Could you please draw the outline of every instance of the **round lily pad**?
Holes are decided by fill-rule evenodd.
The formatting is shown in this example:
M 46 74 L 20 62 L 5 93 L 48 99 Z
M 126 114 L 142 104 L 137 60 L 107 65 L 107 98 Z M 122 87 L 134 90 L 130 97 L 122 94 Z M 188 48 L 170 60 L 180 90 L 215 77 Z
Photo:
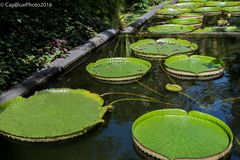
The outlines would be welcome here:
M 179 92 L 182 91 L 182 87 L 180 85 L 174 84 L 169 84 L 169 83 L 165 85 L 165 88 L 169 91 L 175 92 Z
M 238 7 L 226 7 L 222 8 L 224 14 L 230 15 L 229 14 L 232 16 L 240 16 L 240 6 L 236 6 Z
M 203 15 L 200 13 L 183 13 L 179 15 L 179 18 L 190 18 L 201 19 L 202 20 L 203 19 Z
M 102 118 L 108 109 L 108 107 L 102 107 L 104 102 L 102 98 L 98 95 L 82 89 L 78 89 L 74 90 L 70 89 L 49 89 L 34 93 L 36 94 L 26 99 L 20 97 L 0 105 L 0 133 L 5 136 L 22 141 L 33 142 L 47 142 L 63 140 L 78 136 L 83 134 L 94 127 L 98 124 L 105 122 Z
M 221 61 L 213 57 L 208 56 L 196 55 L 189 56 L 187 55 L 176 55 L 166 59 L 164 63 L 164 66 L 167 72 L 172 76 L 182 79 L 195 79 L 204 80 L 216 78 L 222 75 L 224 70 L 224 63 Z
M 208 16 L 220 15 L 222 12 L 221 8 L 215 7 L 200 7 L 202 8 L 197 8 L 193 9 L 193 12 L 197 13 L 201 13 Z
M 196 33 L 202 33 L 217 32 L 239 32 L 240 30 L 239 31 L 238 27 L 234 26 L 225 26 L 221 27 L 206 27 L 202 29 L 198 29 L 195 31 L 193 32 Z
M 93 77 L 103 82 L 110 83 L 116 83 L 114 84 L 123 83 L 130 83 L 135 81 L 135 80 L 140 78 L 144 76 L 151 68 L 151 63 L 147 61 L 141 59 L 128 57 L 116 57 L 114 58 L 106 58 L 98 60 L 94 63 L 90 63 L 86 68 L 87 72 Z
M 163 8 L 165 9 L 161 9 L 157 11 L 157 14 L 160 15 L 171 15 L 176 16 L 182 13 L 191 12 L 191 9 L 185 8 Z
M 147 113 L 138 118 L 133 124 L 132 128 L 133 140 L 138 149 L 155 158 L 160 159 L 168 160 L 179 159 L 219 159 L 227 155 L 230 151 L 232 147 L 233 139 L 233 135 L 229 127 L 222 121 L 217 118 L 207 114 L 196 111 L 192 111 L 188 113 L 183 110 L 177 109 L 161 109 L 163 110 L 158 110 Z
M 156 60 L 163 59 L 167 57 L 175 54 L 184 53 L 190 54 L 194 52 L 198 47 L 197 44 L 189 42 L 189 41 L 181 39 L 169 38 L 161 38 L 156 41 L 152 39 L 148 39 L 140 40 L 136 42 L 131 44 L 130 47 L 134 52 L 133 52 L 136 56 L 148 59 Z
M 201 19 L 191 18 L 180 18 L 176 19 L 172 19 L 167 22 L 174 24 L 188 25 L 192 26 L 196 28 L 200 28 L 202 25 L 202 21 Z
M 209 1 L 205 3 L 205 6 L 210 7 L 231 7 L 240 5 L 240 2 L 234 1 L 228 1 L 224 2 L 218 1 Z
M 203 3 L 207 1 L 208 0 L 178 0 L 179 3 L 188 2 L 199 2 Z
M 163 24 L 165 25 L 160 25 L 152 26 L 148 28 L 147 27 L 147 31 L 148 31 L 154 34 L 179 34 L 191 32 L 195 29 L 193 26 L 184 25 L 176 24 Z
M 170 6 L 173 8 L 192 8 L 190 9 L 194 8 L 203 7 L 204 5 L 204 3 L 198 2 L 183 2 L 181 3 L 177 3 Z

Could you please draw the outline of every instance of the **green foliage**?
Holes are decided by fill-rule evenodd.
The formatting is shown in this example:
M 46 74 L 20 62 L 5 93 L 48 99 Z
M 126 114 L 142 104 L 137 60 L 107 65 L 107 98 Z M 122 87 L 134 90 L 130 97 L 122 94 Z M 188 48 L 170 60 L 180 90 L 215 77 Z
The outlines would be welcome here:
M 22 98 L 18 98 L 10 101 L 1 106 L 0 119 L 0 133 L 7 136 L 18 139 L 19 140 L 35 142 L 44 142 L 60 140 L 70 138 L 76 135 L 79 135 L 84 133 L 92 127 L 99 123 L 103 122 L 102 118 L 108 109 L 108 107 L 102 107 L 103 103 L 103 99 L 98 95 L 90 92 L 86 90 L 80 89 L 75 90 L 67 89 L 61 88 L 63 89 L 50 89 L 38 92 L 34 95 L 26 99 Z
M 165 60 L 164 65 L 168 68 L 170 68 L 177 71 L 181 71 L 188 72 L 196 74 L 200 74 L 201 73 L 214 71 L 222 69 L 224 67 L 224 63 L 221 61 L 213 57 L 208 56 L 196 55 L 189 56 L 185 55 L 177 55 L 170 57 Z
M 178 159 L 182 158 L 191 159 L 214 156 L 223 152 L 232 144 L 232 133 L 229 127 L 225 123 L 218 119 L 212 116 L 196 111 L 192 111 L 188 113 L 182 110 L 178 109 L 161 109 L 163 110 L 158 110 L 147 113 L 138 118 L 134 123 L 132 129 L 134 139 L 140 144 L 140 149 L 145 151 L 145 152 L 150 150 L 149 154 L 155 152 L 154 157 L 157 154 L 168 158 L 165 159 Z M 219 159 L 217 158 L 211 158 L 214 159 Z
M 116 58 L 104 58 L 99 60 L 94 63 L 90 63 L 86 68 L 87 71 L 94 77 L 101 80 L 118 82 L 125 81 L 125 82 L 129 80 L 141 78 L 143 76 L 151 69 L 151 63 L 142 59 L 126 57 L 127 58 L 118 57 L 114 57 Z

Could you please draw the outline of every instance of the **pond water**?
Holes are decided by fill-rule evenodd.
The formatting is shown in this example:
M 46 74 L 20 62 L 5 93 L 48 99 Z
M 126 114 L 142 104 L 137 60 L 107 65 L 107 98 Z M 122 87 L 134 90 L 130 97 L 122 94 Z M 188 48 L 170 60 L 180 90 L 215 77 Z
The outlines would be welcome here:
M 93 52 L 81 59 L 76 63 L 70 69 L 48 83 L 41 86 L 38 90 L 49 88 L 71 88 L 75 89 L 80 88 L 86 89 L 99 94 L 110 92 L 124 92 L 140 94 L 156 98 L 165 103 L 159 104 L 149 102 L 129 101 L 125 101 L 114 104 L 113 110 L 104 117 L 105 124 L 97 127 L 85 135 L 65 142 L 61 142 L 50 144 L 35 144 L 10 141 L 4 138 L 0 137 L 0 160 L 11 160 L 15 159 L 22 160 L 108 160 L 143 159 L 133 148 L 131 127 L 135 119 L 147 112 L 158 109 L 169 108 L 180 108 L 187 111 L 196 110 L 210 114 L 219 118 L 228 124 L 234 133 L 234 137 L 240 138 L 240 99 L 232 99 L 240 96 L 240 36 L 234 35 L 223 36 L 221 35 L 210 36 L 188 35 L 174 35 L 180 38 L 185 39 L 198 44 L 199 48 L 194 54 L 213 56 L 224 61 L 226 65 L 224 75 L 218 79 L 207 81 L 185 81 L 172 78 L 175 82 L 183 87 L 183 94 L 166 91 L 164 88 L 165 84 L 172 82 L 170 78 L 164 73 L 159 62 L 152 62 L 153 66 L 150 72 L 140 80 L 140 83 L 136 83 L 121 85 L 114 85 L 101 83 L 90 77 L 85 70 L 86 65 L 101 58 L 112 57 L 121 57 L 132 56 L 129 46 L 131 43 L 144 38 L 160 38 L 159 35 L 153 36 L 145 33 L 147 27 L 157 23 L 154 18 L 147 23 L 138 31 L 141 34 L 129 34 L 131 35 L 120 34 Z M 124 95 L 109 95 L 103 97 L 106 105 L 116 100 L 124 98 L 130 98 L 130 96 Z M 236 160 L 240 160 L 240 147 L 234 140 L 234 146 L 229 159 Z M 221 17 L 218 16 L 213 18 L 209 17 L 205 18 L 204 26 L 212 26 L 217 24 L 217 20 Z M 239 17 L 234 17 L 229 20 L 231 24 L 239 26 Z M 140 84 L 146 85 L 161 94 L 156 94 Z M 184 94 L 186 94 L 191 96 L 195 101 L 190 98 Z
M 199 49 L 194 53 L 198 54 L 214 56 L 223 60 L 226 64 L 226 68 L 223 77 L 209 81 L 185 81 L 174 79 L 177 83 L 183 87 L 185 93 L 192 96 L 197 102 L 192 101 L 191 99 L 181 94 L 169 92 L 164 89 L 164 85 L 171 82 L 161 68 L 159 62 L 153 62 L 153 68 L 147 75 L 140 80 L 140 82 L 161 93 L 161 95 L 152 92 L 138 83 L 122 85 L 115 85 L 99 83 L 88 75 L 85 69 L 86 65 L 97 60 L 104 57 L 131 56 L 129 44 L 140 39 L 144 38 L 144 35 L 140 36 L 136 34 L 130 35 L 119 35 L 78 62 L 71 69 L 38 89 L 53 88 L 83 88 L 99 94 L 110 92 L 127 92 L 141 94 L 157 98 L 161 101 L 167 102 L 170 104 L 159 104 L 147 102 L 132 101 L 116 103 L 112 112 L 108 113 L 105 117 L 106 123 L 94 129 L 85 135 L 65 142 L 61 142 L 50 144 L 33 144 L 9 141 L 0 137 L 0 144 L 1 148 L 0 155 L 0 160 L 11 160 L 15 159 L 22 160 L 108 160 L 143 159 L 135 150 L 133 146 L 131 130 L 132 124 L 136 118 L 147 112 L 158 109 L 167 108 L 180 108 L 187 111 L 196 110 L 208 113 L 219 118 L 228 124 L 231 128 L 235 137 L 240 137 L 240 99 L 232 100 L 231 98 L 240 96 L 240 37 L 213 37 L 181 37 L 199 44 Z M 229 159 L 234 160 L 240 159 L 240 147 L 234 141 L 234 146 Z M 130 97 L 125 95 L 110 95 L 104 97 L 106 104 L 118 99 Z

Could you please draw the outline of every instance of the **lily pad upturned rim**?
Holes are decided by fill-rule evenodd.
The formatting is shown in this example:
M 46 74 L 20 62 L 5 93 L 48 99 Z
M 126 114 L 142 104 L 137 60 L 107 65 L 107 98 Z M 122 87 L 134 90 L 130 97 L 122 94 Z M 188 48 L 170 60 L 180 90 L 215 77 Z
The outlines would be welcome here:
M 206 121 L 215 125 L 222 129 L 226 134 L 228 137 L 228 145 L 224 150 L 220 152 L 215 154 L 197 158 L 198 159 L 218 159 L 227 156 L 231 149 L 233 144 L 233 134 L 231 130 L 228 125 L 227 126 L 224 122 L 217 118 L 208 114 L 197 111 L 191 111 L 187 113 L 187 112 L 181 109 L 159 109 L 161 110 L 157 110 L 146 113 L 141 116 L 135 120 L 132 126 L 132 133 L 134 145 L 140 150 L 146 154 L 154 157 L 154 158 L 167 160 L 169 159 L 167 156 L 160 153 L 151 149 L 146 146 L 141 142 L 143 140 L 139 140 L 137 136 L 136 138 L 135 128 L 142 123 L 147 120 L 153 118 L 161 116 L 170 116 L 173 118 L 181 116 L 185 116 L 195 118 L 193 119 L 198 119 L 201 121 Z M 181 158 L 188 159 L 194 159 L 196 158 L 191 158 L 181 157 L 177 158 L 176 156 L 176 159 L 183 159 Z
M 194 2 L 190 1 L 192 2 L 188 1 L 190 2 L 184 2 L 176 3 L 170 6 L 173 8 L 194 8 L 203 7 L 204 5 L 204 3 L 202 2 Z
M 152 66 L 151 63 L 145 60 L 137 58 L 131 57 L 114 57 L 112 58 L 104 58 L 100 59 L 93 63 L 88 64 L 86 68 L 87 72 L 93 77 L 102 82 L 108 83 L 119 84 L 131 83 L 138 79 L 142 77 L 146 74 L 148 73 Z M 94 67 L 100 64 L 105 64 L 110 62 L 110 63 L 114 62 L 121 63 L 129 62 L 134 63 L 140 65 L 144 65 L 148 68 L 144 73 L 140 73 L 129 75 L 125 75 L 116 77 L 112 77 L 94 74 L 92 71 L 93 67 Z
M 220 15 L 222 13 L 222 9 L 218 7 L 201 7 L 193 9 L 193 12 L 196 13 L 201 13 L 207 15 Z
M 20 141 L 27 142 L 42 143 L 53 142 L 65 140 L 79 136 L 84 134 L 95 127 L 99 124 L 104 122 L 103 117 L 106 112 L 112 107 L 108 106 L 104 106 L 103 108 L 104 101 L 98 94 L 90 92 L 90 91 L 83 89 L 79 89 L 59 88 L 55 88 L 53 89 L 48 89 L 36 92 L 33 96 L 31 96 L 28 98 L 24 98 L 19 96 L 4 103 L 0 104 L 1 109 L 3 110 L 0 112 L 0 117 L 2 112 L 10 107 L 16 107 L 19 105 L 27 105 L 23 107 L 30 107 L 25 103 L 29 104 L 31 100 L 32 97 L 36 98 L 36 96 L 47 96 L 52 94 L 52 95 L 56 94 L 60 95 L 61 94 L 70 94 L 82 96 L 87 97 L 88 101 L 91 98 L 94 103 L 98 104 L 98 109 L 96 109 L 96 112 L 98 112 L 98 120 L 94 122 L 88 123 L 90 124 L 73 132 L 71 132 L 67 134 L 62 134 L 58 133 L 58 135 L 52 136 L 28 136 L 16 135 L 18 134 L 8 132 L 1 129 L 0 130 L 0 134 L 8 138 Z M 48 97 L 51 99 L 49 99 L 47 103 L 52 103 L 51 100 L 52 102 L 51 96 Z M 62 96 L 61 100 L 64 100 L 65 96 Z M 44 98 L 43 103 L 47 102 Z M 82 104 L 75 104 L 76 106 L 80 105 Z M 49 127 L 50 131 L 51 127 Z M 59 103 L 58 108 L 60 104 Z M 54 104 L 56 103 L 55 101 Z
M 188 33 L 194 31 L 195 28 L 192 26 L 185 25 L 175 24 L 163 24 L 165 25 L 160 25 L 152 26 L 148 28 L 147 29 L 148 32 L 155 34 L 183 34 Z M 176 32 L 165 33 L 167 32 L 161 32 L 164 31 L 164 28 L 170 28 L 168 27 L 172 28 L 170 27 L 179 27 L 180 29 L 184 29 L 183 28 L 187 30 L 183 32 L 180 31 Z
M 237 7 L 223 7 L 222 9 L 224 14 L 229 14 L 230 12 L 231 16 L 240 16 L 240 6 L 235 6 Z
M 181 14 L 177 17 L 182 18 L 192 18 L 199 19 L 203 19 L 204 16 L 200 13 L 183 13 Z
M 172 15 L 177 16 L 179 14 L 187 12 L 191 12 L 191 9 L 185 8 L 164 8 L 159 10 L 155 13 L 158 15 Z
M 178 54 L 165 59 L 164 66 L 165 70 L 172 76 L 182 79 L 195 79 L 204 80 L 213 79 L 219 77 L 223 74 L 224 68 L 224 62 L 220 60 L 219 61 L 219 65 L 221 65 L 222 66 L 217 69 L 211 69 L 206 71 L 196 72 L 192 72 L 192 71 L 175 68 L 168 66 L 169 65 L 168 63 L 174 62 L 183 59 L 188 59 L 190 58 L 201 59 L 204 61 L 211 61 L 218 60 L 217 58 L 208 56 L 198 55 L 189 55 L 191 56 L 184 54 Z
M 196 28 L 200 28 L 202 25 L 202 19 L 192 18 L 175 18 L 177 19 L 172 19 L 168 21 L 169 23 L 174 24 L 178 24 L 192 26 Z
M 240 2 L 234 1 L 209 1 L 205 3 L 205 6 L 208 7 L 230 7 L 239 6 L 240 4 Z
M 187 25 L 200 24 L 202 23 L 202 20 L 194 18 L 175 18 L 177 19 L 173 19 L 169 20 L 170 23 L 177 24 Z
M 152 39 L 146 39 L 140 40 L 136 42 L 131 44 L 130 47 L 134 52 L 133 52 L 135 55 L 140 57 L 149 59 L 154 60 L 163 59 L 169 56 L 170 55 L 164 54 L 153 54 L 142 51 L 139 51 L 135 49 L 137 47 L 143 44 L 154 43 L 163 43 L 174 44 L 178 44 L 186 46 L 188 46 L 192 49 L 187 52 L 180 52 L 176 54 L 184 54 L 182 53 L 189 54 L 193 54 L 191 53 L 198 49 L 198 45 L 189 41 L 183 39 L 171 38 L 161 38 L 157 40 L 156 41 Z

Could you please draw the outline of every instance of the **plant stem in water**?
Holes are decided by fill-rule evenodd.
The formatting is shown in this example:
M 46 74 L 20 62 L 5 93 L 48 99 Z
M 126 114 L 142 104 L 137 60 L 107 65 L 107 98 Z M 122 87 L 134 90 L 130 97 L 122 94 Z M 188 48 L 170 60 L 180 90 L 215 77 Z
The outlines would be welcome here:
M 123 95 L 128 95 L 141 97 L 147 99 L 158 101 L 158 99 L 157 99 L 143 95 L 139 94 L 124 92 L 106 92 L 108 93 L 104 93 L 100 95 L 101 97 L 109 95 L 116 95 L 114 94 Z
M 137 101 L 150 102 L 163 104 L 170 105 L 174 105 L 176 104 L 167 103 L 169 102 L 164 102 L 153 100 L 141 98 L 125 98 L 117 100 L 116 100 L 110 103 L 109 105 L 113 105 L 115 103 L 125 101 Z

